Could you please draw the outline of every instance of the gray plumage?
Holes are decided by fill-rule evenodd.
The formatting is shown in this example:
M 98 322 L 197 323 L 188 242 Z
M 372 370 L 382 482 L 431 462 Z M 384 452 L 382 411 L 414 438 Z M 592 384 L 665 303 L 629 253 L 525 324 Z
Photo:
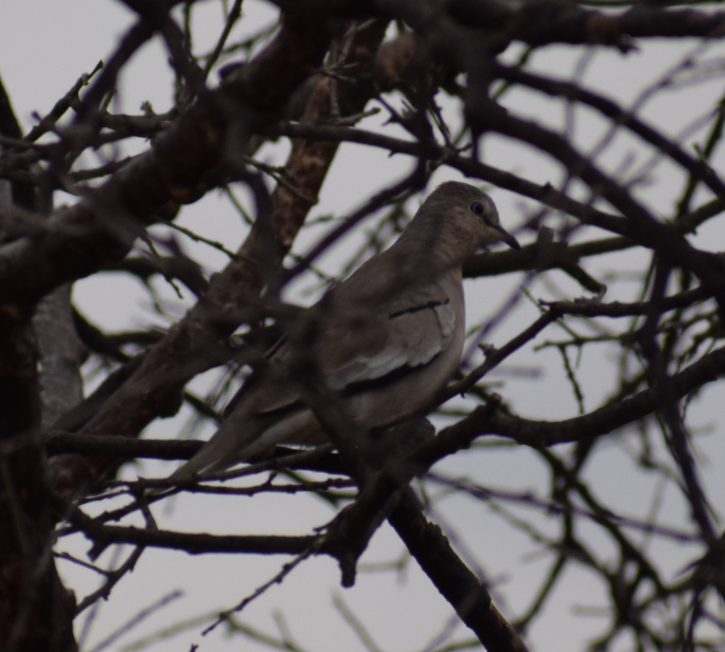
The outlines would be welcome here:
M 465 311 L 461 267 L 477 249 L 501 241 L 518 250 L 518 242 L 501 227 L 494 202 L 479 189 L 465 183 L 447 182 L 438 187 L 425 202 L 397 241 L 387 250 L 369 260 L 304 314 L 304 324 L 312 324 L 311 335 L 302 345 L 292 338 L 272 352 L 265 369 L 253 374 L 228 405 L 221 428 L 192 459 L 170 476 L 175 481 L 217 472 L 255 456 L 272 452 L 276 444 L 289 443 L 314 445 L 327 442 L 313 413 L 301 402 L 297 385 L 286 374 L 287 365 L 297 356 L 296 346 L 304 347 L 303 355 L 312 356 L 327 389 L 338 394 L 346 412 L 362 430 L 384 424 L 421 408 L 446 384 L 458 367 L 465 336 Z

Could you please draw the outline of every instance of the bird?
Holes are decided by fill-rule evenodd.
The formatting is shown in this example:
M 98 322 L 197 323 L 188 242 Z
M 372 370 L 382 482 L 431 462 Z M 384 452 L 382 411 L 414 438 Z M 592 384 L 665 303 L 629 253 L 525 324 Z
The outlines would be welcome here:
M 297 326 L 306 337 L 285 336 L 267 353 L 265 365 L 251 374 L 224 410 L 224 420 L 215 435 L 189 460 L 170 476 L 171 482 L 189 481 L 218 473 L 247 460 L 271 455 L 278 444 L 315 446 L 329 442 L 312 410 L 305 404 L 300 386 L 287 372 L 297 359 L 312 359 L 325 390 L 339 398 L 348 417 L 353 420 L 358 431 L 367 431 L 424 408 L 439 390 L 447 384 L 459 366 L 465 338 L 465 306 L 461 266 L 475 251 L 501 241 L 516 250 L 521 248 L 516 239 L 500 225 L 498 211 L 491 197 L 471 184 L 451 180 L 438 186 L 428 197 L 396 241 L 388 249 L 371 258 L 302 315 Z

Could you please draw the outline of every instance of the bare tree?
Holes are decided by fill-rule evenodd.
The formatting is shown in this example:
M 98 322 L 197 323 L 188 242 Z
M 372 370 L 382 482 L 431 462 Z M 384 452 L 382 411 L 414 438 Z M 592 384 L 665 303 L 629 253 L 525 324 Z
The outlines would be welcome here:
M 725 540 L 720 523 L 722 504 L 702 477 L 723 464 L 703 454 L 693 413 L 705 387 L 725 373 L 721 325 L 725 310 L 725 263 L 716 240 L 707 250 L 691 244 L 697 228 L 708 230 L 725 211 L 725 186 L 713 164 L 723 127 L 722 105 L 686 101 L 700 84 L 722 83 L 722 51 L 715 49 L 725 31 L 725 14 L 716 7 L 676 8 L 705 3 L 463 0 L 275 0 L 281 20 L 240 42 L 229 36 L 242 17 L 242 1 L 222 2 L 227 21 L 211 52 L 194 49 L 195 2 L 123 0 L 138 16 L 107 61 L 80 79 L 27 134 L 22 134 L 5 88 L 0 99 L 0 184 L 0 650 L 77 650 L 73 619 L 109 597 L 150 547 L 205 553 L 287 556 L 268 583 L 198 628 L 225 626 L 256 643 L 299 650 L 282 634 L 275 640 L 237 620 L 246 605 L 316 555 L 337 560 L 343 586 L 355 585 L 360 557 L 385 520 L 469 632 L 465 636 L 446 625 L 425 649 L 526 650 L 527 634 L 555 600 L 557 587 L 570 568 L 585 568 L 606 597 L 605 622 L 592 627 L 590 649 L 722 649 L 725 588 Z M 305 274 L 320 290 L 337 281 L 318 264 L 322 256 L 335 251 L 343 277 L 399 234 L 432 177 L 448 170 L 518 196 L 518 215 L 502 214 L 503 222 L 527 243 L 523 250 L 479 253 L 465 267 L 466 278 L 505 276 L 509 285 L 472 329 L 459 374 L 429 407 L 434 424 L 419 416 L 374 435 L 375 456 L 359 456 L 345 427 L 328 427 L 332 446 L 310 450 L 286 449 L 210 481 L 172 485 L 165 480 L 118 478 L 128 460 L 188 460 L 202 444 L 180 437 L 214 425 L 238 380 L 264 363 L 264 351 L 296 323 L 300 308 L 281 300 L 291 281 Z M 159 528 L 157 507 L 188 494 L 264 498 L 282 492 L 293 508 L 305 495 L 330 503 L 337 512 L 324 526 L 290 535 L 193 533 Z M 482 570 L 440 505 L 452 493 L 483 504 L 499 519 L 500 529 L 524 537 L 544 556 L 545 565 L 515 609 L 500 605 L 506 591 Z M 383 188 L 370 188 L 356 210 L 315 222 L 320 238 L 301 255 L 293 249 L 342 143 L 356 143 L 406 160 L 401 176 Z M 164 327 L 107 333 L 72 304 L 72 282 L 111 271 L 141 279 Z M 639 78 L 636 100 L 604 95 L 584 80 L 595 53 L 619 51 L 625 69 L 638 44 L 653 39 L 691 39 L 693 47 L 659 79 Z M 174 108 L 165 114 L 124 115 L 111 110 L 120 75 L 136 51 L 151 38 L 163 41 L 175 77 Z M 250 226 L 238 252 L 178 224 L 186 205 L 221 190 Z M 526 472 L 502 486 L 447 463 L 479 452 L 511 456 L 546 480 L 533 491 Z M 525 156 L 542 156 L 552 165 L 543 184 L 486 156 L 499 142 L 520 144 Z M 94 569 L 104 579 L 97 591 L 76 599 L 55 570 L 59 558 Z M 632 474 L 652 489 L 625 505 L 602 496 L 594 468 L 603 468 L 613 484 Z M 140 439 L 144 428 L 184 407 L 195 414 L 178 440 Z M 572 76 L 531 66 L 538 56 L 562 44 L 576 46 L 577 65 Z M 646 117 L 646 104 L 666 94 L 687 117 L 680 134 Z M 527 375 L 537 400 L 517 401 L 489 379 L 507 371 Z M 559 128 L 531 116 L 517 96 L 552 101 L 564 117 Z M 201 241 L 228 256 L 228 264 L 212 276 L 186 245 Z M 290 140 L 285 165 L 273 166 L 254 156 L 266 143 Z M 92 542 L 88 560 L 73 558 L 56 545 L 79 532 Z M 553 421 L 542 406 L 564 394 L 575 412 Z M 150 279 L 161 276 L 186 302 L 160 301 Z M 536 381 L 542 368 L 553 374 L 551 353 L 560 354 L 563 384 Z M 324 424 L 329 405 L 310 382 L 311 406 Z M 215 368 L 207 396 L 191 391 L 189 382 Z M 141 155 L 123 157 L 122 145 L 146 139 L 152 143 Z M 107 163 L 89 168 L 83 155 L 94 150 L 107 153 Z M 633 155 L 613 161 L 616 139 L 624 139 Z M 106 549 L 118 549 L 110 568 L 93 563 Z M 56 207 L 59 190 L 78 198 L 70 207 Z M 109 647 L 147 611 L 95 648 Z M 598 126 L 583 139 L 576 126 L 583 118 Z M 665 166 L 667 189 L 648 194 Z M 507 334 L 501 347 L 485 343 L 493 331 Z M 364 625 L 348 618 L 372 650 Z M 253 207 L 235 197 L 241 188 L 249 191 Z M 598 466 L 616 448 L 619 463 Z M 370 129 L 372 116 L 386 118 L 382 127 Z

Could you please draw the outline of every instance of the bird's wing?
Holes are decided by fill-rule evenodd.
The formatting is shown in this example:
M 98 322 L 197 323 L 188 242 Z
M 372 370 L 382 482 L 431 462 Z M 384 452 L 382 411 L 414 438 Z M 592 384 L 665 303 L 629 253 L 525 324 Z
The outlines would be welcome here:
M 448 347 L 456 330 L 464 327 L 463 299 L 460 283 L 435 283 L 409 290 L 389 299 L 372 311 L 364 305 L 352 306 L 345 302 L 327 319 L 321 318 L 320 336 L 316 340 L 316 359 L 328 387 L 333 390 L 346 390 L 402 371 L 427 365 Z
M 440 282 L 409 290 L 392 297 L 376 310 L 369 310 L 362 301 L 359 305 L 345 297 L 328 309 L 312 309 L 306 318 L 317 321 L 312 327 L 315 343 L 313 347 L 315 362 L 329 389 L 335 391 L 353 390 L 358 386 L 405 370 L 425 366 L 448 347 L 456 330 L 464 328 L 463 296 L 460 285 L 455 282 Z M 254 374 L 226 406 L 224 413 L 226 419 L 247 396 L 253 404 L 253 414 L 266 415 L 300 405 L 300 398 L 294 384 L 282 378 L 285 372 L 280 368 L 277 382 L 271 380 L 269 370 L 264 370 L 258 380 Z M 275 347 L 269 366 L 283 365 L 300 352 L 307 355 L 307 345 L 304 340 L 291 343 L 286 341 Z
M 292 384 L 284 378 L 285 370 L 280 363 L 286 358 L 288 343 L 286 338 L 283 339 L 273 347 L 274 354 L 269 356 L 269 364 L 259 372 L 252 373 L 224 408 L 222 415 L 225 420 L 236 409 L 238 405 L 250 395 L 254 394 L 254 402 L 257 406 L 254 412 L 260 414 L 264 414 L 288 407 L 296 403 L 299 397 Z

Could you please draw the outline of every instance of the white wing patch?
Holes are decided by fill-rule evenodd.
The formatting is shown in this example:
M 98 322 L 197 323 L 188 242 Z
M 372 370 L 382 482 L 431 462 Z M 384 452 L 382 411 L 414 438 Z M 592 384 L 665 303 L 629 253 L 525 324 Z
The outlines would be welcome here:
M 327 372 L 327 386 L 333 390 L 341 390 L 350 384 L 370 381 L 381 378 L 405 366 L 413 368 L 428 364 L 432 360 L 448 346 L 458 325 L 455 309 L 447 298 L 443 301 L 432 301 L 394 312 L 388 316 L 386 322 L 377 332 L 385 333 L 385 343 L 379 343 L 370 354 L 361 353 L 350 360 L 343 367 Z

